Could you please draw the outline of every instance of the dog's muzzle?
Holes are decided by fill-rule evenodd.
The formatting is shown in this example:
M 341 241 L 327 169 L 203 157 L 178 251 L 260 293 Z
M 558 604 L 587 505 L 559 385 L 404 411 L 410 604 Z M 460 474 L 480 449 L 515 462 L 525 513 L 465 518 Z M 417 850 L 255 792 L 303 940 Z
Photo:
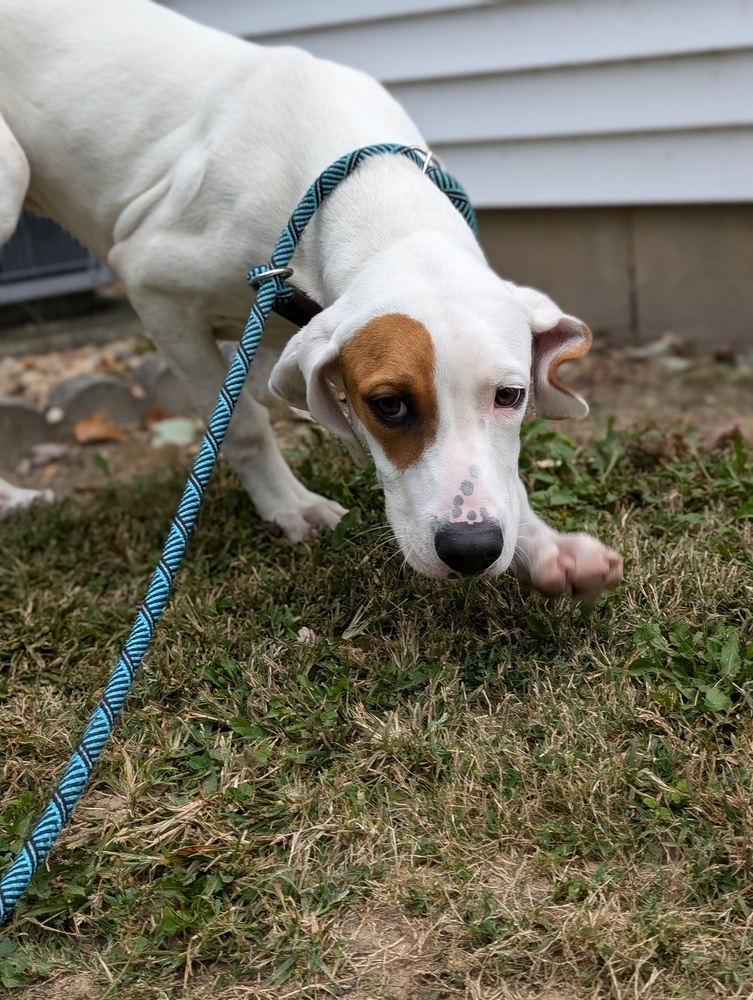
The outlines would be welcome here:
M 497 560 L 502 552 L 504 541 L 503 533 L 497 519 L 488 518 L 476 523 L 444 523 L 437 528 L 434 541 L 436 553 L 442 562 L 455 572 L 463 576 L 471 576 L 480 574 Z

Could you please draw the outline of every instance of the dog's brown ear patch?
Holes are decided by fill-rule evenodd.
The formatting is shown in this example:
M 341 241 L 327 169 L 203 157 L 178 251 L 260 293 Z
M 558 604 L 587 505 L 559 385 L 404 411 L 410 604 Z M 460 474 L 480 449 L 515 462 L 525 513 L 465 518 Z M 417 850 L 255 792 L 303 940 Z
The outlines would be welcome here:
M 435 381 L 436 359 L 431 336 L 424 325 L 404 314 L 395 313 L 376 317 L 350 337 L 340 351 L 341 378 L 350 404 L 358 419 L 381 446 L 390 462 L 400 469 L 405 469 L 419 460 L 424 451 L 435 439 L 439 420 L 437 391 Z M 398 425 L 390 426 L 376 415 L 369 401 L 395 395 L 405 400 L 409 416 Z

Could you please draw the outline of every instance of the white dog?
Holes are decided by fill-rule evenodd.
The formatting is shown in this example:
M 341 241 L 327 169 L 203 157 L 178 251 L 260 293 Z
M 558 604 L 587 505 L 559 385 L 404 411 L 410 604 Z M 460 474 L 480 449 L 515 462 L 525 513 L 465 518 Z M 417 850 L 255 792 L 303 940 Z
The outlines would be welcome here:
M 12 234 L 22 205 L 56 220 L 114 269 L 145 326 L 206 415 L 211 411 L 226 368 L 214 338 L 238 339 L 249 309 L 245 271 L 269 260 L 276 238 L 310 182 L 337 157 L 358 147 L 383 142 L 424 146 L 423 138 L 403 111 L 373 79 L 291 48 L 263 48 L 208 29 L 145 0 L 0 0 L 0 243 Z M 368 448 L 384 488 L 387 514 L 406 559 L 418 572 L 434 577 L 501 573 L 511 565 L 523 581 L 544 593 L 591 597 L 621 580 L 620 556 L 586 534 L 559 535 L 532 513 L 517 472 L 520 426 L 529 389 L 539 414 L 552 418 L 583 417 L 588 406 L 556 378 L 557 365 L 588 350 L 590 331 L 540 293 L 505 282 L 491 271 L 463 217 L 414 164 L 398 156 L 380 156 L 369 161 L 344 182 L 318 212 L 293 259 L 295 285 L 325 308 L 287 344 L 270 383 L 279 398 L 309 411 L 360 456 Z M 262 518 L 276 522 L 293 541 L 338 522 L 344 510 L 298 483 L 276 448 L 265 410 L 244 391 L 224 449 Z M 345 390 L 351 419 L 347 420 L 335 399 L 335 386 Z

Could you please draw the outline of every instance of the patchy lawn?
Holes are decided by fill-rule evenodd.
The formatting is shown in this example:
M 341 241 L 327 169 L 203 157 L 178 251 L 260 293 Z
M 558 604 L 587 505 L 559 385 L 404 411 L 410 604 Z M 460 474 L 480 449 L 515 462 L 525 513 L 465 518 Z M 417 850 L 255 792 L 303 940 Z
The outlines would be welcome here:
M 654 430 L 611 432 L 578 447 L 538 422 L 526 426 L 523 465 L 538 510 L 563 529 L 590 529 L 626 556 L 626 584 L 594 605 L 572 605 L 521 593 L 513 577 L 448 584 L 417 578 L 394 552 L 373 476 L 355 470 L 330 440 L 296 457 L 303 480 L 353 509 L 342 531 L 293 548 L 257 521 L 235 479 L 223 468 L 212 485 L 173 598 L 111 743 L 77 814 L 0 939 L 0 996 L 22 1000 L 96 998 L 215 1000 L 340 997 L 405 1000 L 749 997 L 753 990 L 752 781 L 753 723 L 753 455 L 739 432 L 701 448 L 685 435 Z M 3 747 L 0 855 L 9 862 L 58 775 L 131 626 L 182 487 L 182 476 L 169 473 L 6 521 L 0 527 L 0 735 Z

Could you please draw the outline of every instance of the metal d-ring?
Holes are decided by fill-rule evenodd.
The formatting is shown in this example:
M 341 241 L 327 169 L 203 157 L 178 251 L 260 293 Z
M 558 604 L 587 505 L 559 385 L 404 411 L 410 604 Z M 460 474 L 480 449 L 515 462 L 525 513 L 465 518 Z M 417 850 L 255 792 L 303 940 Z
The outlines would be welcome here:
M 255 288 L 262 281 L 268 278 L 275 277 L 286 279 L 294 273 L 293 269 L 289 267 L 280 267 L 278 268 L 270 268 L 255 276 L 247 279 L 250 286 Z
M 422 169 L 422 174 L 427 174 L 433 162 L 437 162 L 435 155 L 430 149 L 415 145 L 413 146 L 408 146 L 409 150 L 416 152 L 424 157 L 424 161 Z

